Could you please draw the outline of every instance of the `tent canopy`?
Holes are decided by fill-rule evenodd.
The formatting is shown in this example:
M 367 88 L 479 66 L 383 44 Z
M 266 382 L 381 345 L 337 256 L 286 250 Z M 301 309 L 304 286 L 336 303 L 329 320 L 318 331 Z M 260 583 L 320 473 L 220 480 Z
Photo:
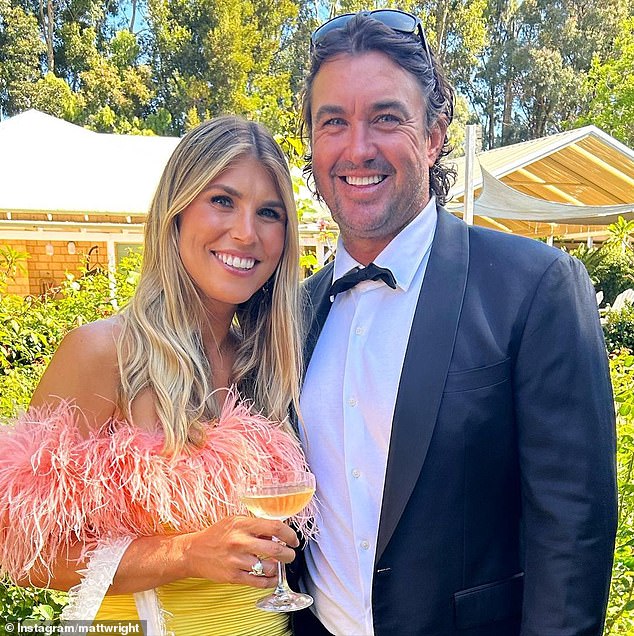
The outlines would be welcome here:
M 52 213 L 87 213 L 113 215 L 142 215 L 146 214 L 161 173 L 179 138 L 131 135 L 118 135 L 97 133 L 34 110 L 30 110 L 0 122 L 0 210 L 12 212 L 33 211 Z
M 475 204 L 478 215 L 503 219 L 530 220 L 547 223 L 587 225 L 606 225 L 616 222 L 619 216 L 627 218 L 634 218 L 634 203 L 629 204 L 596 206 L 590 205 L 582 206 L 569 203 L 561 203 L 548 201 L 524 194 L 497 179 L 481 166 L 482 182 L 482 187 Z
M 551 234 L 586 234 L 591 226 L 611 224 L 620 216 L 631 217 L 634 210 L 634 151 L 594 126 L 587 127 L 480 153 L 474 165 L 473 187 L 477 198 L 474 207 L 476 223 L 527 235 L 547 236 Z M 456 213 L 462 214 L 465 186 L 465 157 L 455 159 L 457 179 L 451 191 L 452 199 L 448 207 Z

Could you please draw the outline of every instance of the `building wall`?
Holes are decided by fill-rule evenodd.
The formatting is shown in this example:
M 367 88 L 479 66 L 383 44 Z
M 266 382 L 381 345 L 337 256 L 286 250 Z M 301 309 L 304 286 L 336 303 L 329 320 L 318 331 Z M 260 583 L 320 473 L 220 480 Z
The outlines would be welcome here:
M 10 281 L 7 292 L 23 296 L 30 295 L 38 295 L 46 292 L 50 289 L 57 286 L 65 280 L 67 272 L 79 277 L 85 267 L 92 268 L 98 266 L 107 269 L 107 252 L 106 244 L 102 242 L 75 241 L 75 254 L 69 253 L 69 246 L 67 241 L 9 241 L 0 239 L 0 247 L 10 247 L 18 251 L 27 253 L 29 257 L 23 265 L 26 271 L 17 273 L 15 281 Z M 53 250 L 52 254 L 47 253 L 47 245 L 52 245 Z

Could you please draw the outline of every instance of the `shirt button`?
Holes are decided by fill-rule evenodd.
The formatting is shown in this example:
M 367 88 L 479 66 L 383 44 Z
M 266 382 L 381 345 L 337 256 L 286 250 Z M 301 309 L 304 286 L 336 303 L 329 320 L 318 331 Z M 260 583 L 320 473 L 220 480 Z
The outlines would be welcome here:
M 364 550 L 368 550 L 370 546 L 369 542 L 366 540 L 364 540 L 360 542 L 360 547 Z
M 360 327 L 356 327 L 355 332 L 356 335 L 363 335 L 365 332 L 365 328 L 358 326 Z
M 356 406 L 358 402 L 356 398 L 352 397 L 350 399 L 349 397 L 348 404 L 353 407 L 355 407 Z
M 355 478 L 359 478 L 361 474 L 360 470 L 356 469 L 353 469 L 352 472 L 352 476 Z

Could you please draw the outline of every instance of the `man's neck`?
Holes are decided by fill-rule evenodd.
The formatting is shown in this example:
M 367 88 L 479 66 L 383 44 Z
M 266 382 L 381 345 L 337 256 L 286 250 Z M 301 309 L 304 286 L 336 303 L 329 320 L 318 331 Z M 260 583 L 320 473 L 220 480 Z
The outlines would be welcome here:
M 425 211 L 430 204 L 429 200 L 417 215 L 415 215 L 408 223 L 392 234 L 379 237 L 361 237 L 348 232 L 344 229 L 340 230 L 340 237 L 348 254 L 359 263 L 363 265 L 367 265 L 375 260 L 378 255 L 383 251 L 398 234 L 423 212 Z
M 348 254 L 358 262 L 363 265 L 367 265 L 373 261 L 378 256 L 394 237 L 386 237 L 379 239 L 364 239 L 357 237 L 346 236 L 342 234 L 342 240 Z

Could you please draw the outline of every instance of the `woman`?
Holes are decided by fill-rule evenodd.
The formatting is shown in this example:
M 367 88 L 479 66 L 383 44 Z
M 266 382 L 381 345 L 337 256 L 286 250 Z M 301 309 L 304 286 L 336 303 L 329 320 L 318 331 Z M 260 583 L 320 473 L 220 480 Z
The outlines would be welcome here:
M 289 408 L 297 404 L 301 357 L 298 298 L 298 229 L 291 181 L 285 157 L 269 133 L 258 124 L 228 115 L 204 123 L 184 136 L 165 167 L 147 219 L 143 268 L 136 293 L 128 306 L 117 316 L 80 327 L 66 335 L 33 396 L 29 413 L 0 442 L 0 568 L 22 583 L 73 590 L 67 618 L 82 618 L 106 594 L 96 619 L 136 620 L 139 612 L 151 622 L 168 615 L 167 626 L 158 624 L 148 630 L 171 631 L 177 635 L 276 635 L 288 632 L 287 616 L 256 610 L 253 602 L 275 583 L 276 561 L 291 562 L 294 550 L 270 538 L 276 536 L 289 546 L 298 546 L 297 534 L 283 523 L 247 517 L 239 501 L 239 478 L 247 472 L 306 466 L 294 436 L 257 414 L 285 423 Z M 223 387 L 233 386 L 253 404 L 250 410 Z M 165 613 L 159 612 L 155 595 L 140 592 L 155 588 Z

